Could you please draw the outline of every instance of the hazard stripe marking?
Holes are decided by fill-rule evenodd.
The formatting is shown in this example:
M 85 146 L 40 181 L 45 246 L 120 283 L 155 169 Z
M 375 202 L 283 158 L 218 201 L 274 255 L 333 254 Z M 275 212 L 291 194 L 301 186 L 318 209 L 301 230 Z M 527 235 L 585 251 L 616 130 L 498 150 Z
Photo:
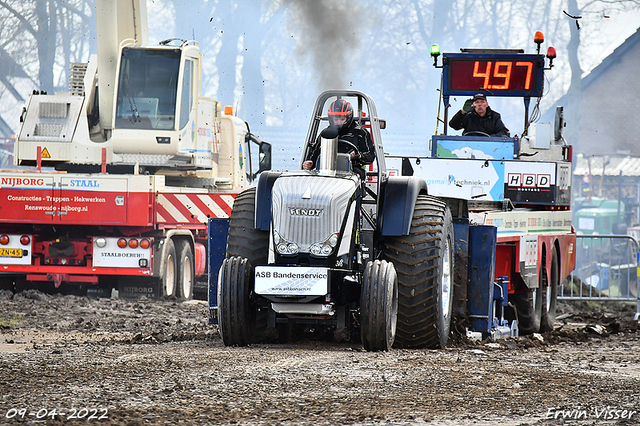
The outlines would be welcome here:
M 228 218 L 232 210 L 235 195 L 223 194 L 159 194 L 156 208 L 156 221 L 164 223 L 186 223 L 199 224 L 206 223 L 209 218 Z
M 158 204 L 165 209 L 168 214 L 178 223 L 188 223 L 189 221 L 166 197 L 161 194 L 158 198 Z
M 192 200 L 190 196 L 183 194 L 177 194 L 176 196 L 177 200 L 181 202 L 184 206 L 188 208 L 192 216 L 196 216 L 192 219 L 201 223 L 205 223 L 207 219 L 206 214 L 201 211 L 199 207 L 194 204 L 194 200 Z
M 192 223 L 201 223 L 196 219 L 196 215 L 192 208 L 192 203 L 189 195 L 179 194 L 167 194 L 166 197 L 169 202 L 186 218 L 187 222 Z M 182 196 L 182 200 L 178 198 Z
M 224 201 L 228 207 L 228 213 L 230 214 L 235 200 L 235 196 L 227 195 L 221 195 L 220 197 L 222 201 Z
M 214 201 L 212 198 L 206 195 L 199 195 L 198 197 L 209 209 L 213 213 L 213 217 L 220 218 L 229 218 L 228 214 L 223 210 L 223 208 L 216 203 Z

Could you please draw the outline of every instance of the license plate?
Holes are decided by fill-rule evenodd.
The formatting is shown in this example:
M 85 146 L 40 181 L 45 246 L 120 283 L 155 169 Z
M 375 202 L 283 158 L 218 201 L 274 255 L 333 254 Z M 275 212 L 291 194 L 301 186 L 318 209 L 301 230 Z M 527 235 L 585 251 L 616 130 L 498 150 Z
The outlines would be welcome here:
M 325 295 L 328 291 L 328 269 L 316 267 L 263 267 L 259 266 L 255 268 L 255 293 L 265 295 L 279 295 L 284 296 L 288 295 L 305 296 L 320 296 Z
M 11 248 L 0 248 L 0 257 L 14 257 L 19 258 L 23 256 L 23 250 L 18 248 L 19 249 Z

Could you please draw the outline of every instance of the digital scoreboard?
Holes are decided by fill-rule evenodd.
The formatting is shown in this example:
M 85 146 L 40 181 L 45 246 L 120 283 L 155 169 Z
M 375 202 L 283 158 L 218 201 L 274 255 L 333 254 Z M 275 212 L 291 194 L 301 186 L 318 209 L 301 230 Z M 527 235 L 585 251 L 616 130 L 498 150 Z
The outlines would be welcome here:
M 443 91 L 445 96 L 452 95 L 467 95 L 471 96 L 477 93 L 483 93 L 490 96 L 536 97 L 540 96 L 543 88 L 544 62 L 544 56 L 540 55 L 509 53 L 463 53 L 459 54 L 443 53 Z

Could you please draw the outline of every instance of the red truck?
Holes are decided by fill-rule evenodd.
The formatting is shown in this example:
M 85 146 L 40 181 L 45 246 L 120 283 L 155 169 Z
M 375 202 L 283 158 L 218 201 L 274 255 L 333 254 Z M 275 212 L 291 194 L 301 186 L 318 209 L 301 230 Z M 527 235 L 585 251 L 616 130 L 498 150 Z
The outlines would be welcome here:
M 98 29 L 98 51 L 87 64 L 73 64 L 69 93 L 49 94 L 34 92 L 26 102 L 15 146 L 14 169 L 0 171 L 0 283 L 6 287 L 34 281 L 49 282 L 57 288 L 63 283 L 84 283 L 127 293 L 139 292 L 190 299 L 199 276 L 206 281 L 208 250 L 207 224 L 210 218 L 227 220 L 236 194 L 249 185 L 258 172 L 270 168 L 270 145 L 252 135 L 247 124 L 215 100 L 200 95 L 202 57 L 196 41 L 165 41 L 156 46 L 148 46 L 145 1 L 100 1 L 96 4 Z

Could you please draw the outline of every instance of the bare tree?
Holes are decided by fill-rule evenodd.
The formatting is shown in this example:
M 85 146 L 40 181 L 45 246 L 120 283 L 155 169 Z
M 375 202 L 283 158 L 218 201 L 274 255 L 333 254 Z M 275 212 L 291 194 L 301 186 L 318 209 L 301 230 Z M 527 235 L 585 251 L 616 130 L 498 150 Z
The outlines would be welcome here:
M 89 45 L 95 37 L 93 12 L 94 5 L 92 0 L 40 0 L 36 1 L 0 0 L 0 8 L 4 12 L 2 18 L 3 28 L 11 28 L 8 38 L 3 44 L 4 51 L 21 66 L 24 73 L 32 78 L 41 90 L 52 91 L 57 88 L 66 86 L 69 61 L 88 60 Z

